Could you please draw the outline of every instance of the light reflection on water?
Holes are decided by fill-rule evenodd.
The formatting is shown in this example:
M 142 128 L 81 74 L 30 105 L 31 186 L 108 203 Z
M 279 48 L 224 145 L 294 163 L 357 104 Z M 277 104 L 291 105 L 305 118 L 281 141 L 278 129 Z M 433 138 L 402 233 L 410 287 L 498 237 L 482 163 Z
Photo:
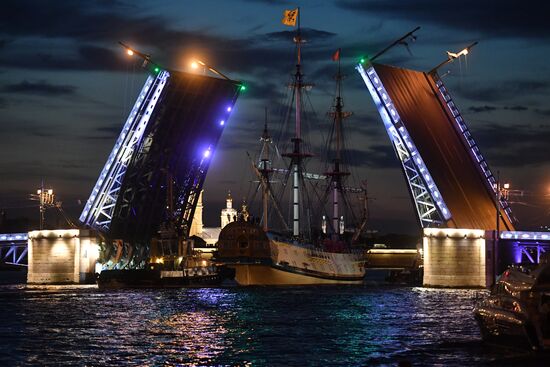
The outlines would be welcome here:
M 245 288 L 101 291 L 94 287 L 60 286 L 56 287 L 0 287 L 0 365 L 217 365 L 290 365 L 335 366 L 394 365 L 401 360 L 409 360 L 415 365 L 499 365 L 517 360 L 518 352 L 505 352 L 482 346 L 472 314 L 474 291 L 414 288 L 332 287 Z

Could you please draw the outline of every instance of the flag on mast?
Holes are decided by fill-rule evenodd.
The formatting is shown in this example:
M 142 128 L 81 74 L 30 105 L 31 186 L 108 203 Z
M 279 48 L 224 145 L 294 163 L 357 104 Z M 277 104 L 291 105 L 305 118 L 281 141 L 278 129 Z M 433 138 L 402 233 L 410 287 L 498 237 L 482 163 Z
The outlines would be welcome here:
M 298 15 L 298 8 L 291 10 L 285 10 L 284 12 L 284 16 L 282 20 L 282 24 L 289 26 L 296 26 L 296 23 Z
M 334 53 L 332 56 L 332 61 L 339 61 L 340 59 L 340 53 L 341 49 L 339 47 Z

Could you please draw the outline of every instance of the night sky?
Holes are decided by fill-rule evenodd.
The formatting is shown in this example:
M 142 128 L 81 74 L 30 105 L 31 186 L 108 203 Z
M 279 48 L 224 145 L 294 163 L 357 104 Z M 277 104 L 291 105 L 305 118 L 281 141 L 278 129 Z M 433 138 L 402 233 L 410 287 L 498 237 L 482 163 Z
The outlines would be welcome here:
M 366 87 L 353 67 L 359 58 L 374 54 L 394 40 L 419 25 L 418 38 L 409 48 L 397 47 L 376 61 L 427 71 L 446 58 L 445 51 L 458 51 L 474 41 L 480 42 L 465 59 L 443 68 L 440 72 L 451 71 L 444 79 L 494 173 L 499 170 L 502 179 L 524 194 L 512 197 L 514 211 L 524 229 L 550 224 L 550 20 L 550 4 L 540 1 L 490 1 L 466 0 L 451 2 L 438 0 L 396 1 L 306 1 L 296 2 L 260 0 L 208 1 L 3 1 L 0 16 L 0 203 L 10 217 L 29 214 L 28 194 L 34 192 L 42 179 L 56 190 L 67 211 L 77 217 L 92 188 L 146 76 L 137 61 L 128 59 L 118 44 L 119 40 L 151 55 L 161 66 L 188 71 L 190 58 L 202 59 L 233 78 L 245 81 L 248 88 L 239 99 L 216 152 L 205 184 L 206 225 L 219 226 L 219 212 L 228 189 L 238 201 L 248 193 L 250 175 L 245 151 L 257 152 L 266 105 L 270 112 L 270 125 L 275 132 L 280 119 L 276 113 L 283 102 L 293 65 L 292 29 L 281 24 L 283 10 L 301 6 L 301 22 L 307 42 L 303 52 L 305 80 L 316 85 L 309 95 L 319 121 L 309 128 L 315 133 L 329 126 L 325 115 L 333 101 L 335 65 L 330 55 L 341 47 L 346 110 L 355 112 L 345 123 L 357 176 L 368 181 L 372 227 L 388 232 L 410 232 L 416 230 L 416 220 L 400 167 Z

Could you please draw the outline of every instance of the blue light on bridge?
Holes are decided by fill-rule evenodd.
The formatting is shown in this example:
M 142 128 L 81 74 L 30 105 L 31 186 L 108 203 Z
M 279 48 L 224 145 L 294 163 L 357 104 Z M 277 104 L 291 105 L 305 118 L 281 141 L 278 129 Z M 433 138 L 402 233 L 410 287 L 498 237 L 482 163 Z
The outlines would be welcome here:
M 162 71 L 155 77 L 149 76 L 137 99 L 110 155 L 94 187 L 79 219 L 83 223 L 96 228 L 107 229 L 110 224 L 120 188 L 129 162 L 135 149 L 139 146 L 151 115 L 170 76 L 167 71 Z

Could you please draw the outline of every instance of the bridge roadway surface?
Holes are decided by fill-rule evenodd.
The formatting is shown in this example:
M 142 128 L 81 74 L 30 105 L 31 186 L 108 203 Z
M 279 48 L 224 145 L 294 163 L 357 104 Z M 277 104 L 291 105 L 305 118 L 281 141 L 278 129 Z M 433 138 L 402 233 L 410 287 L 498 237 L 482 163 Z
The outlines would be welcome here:
M 496 225 L 496 209 L 494 195 L 464 139 L 458 131 L 450 111 L 440 98 L 433 78 L 425 73 L 383 65 L 375 64 L 374 68 L 393 102 L 405 127 L 409 133 L 453 217 L 445 224 L 449 227 L 460 228 L 494 230 Z M 514 229 L 503 210 L 500 211 L 504 221 L 500 223 L 502 231 Z

